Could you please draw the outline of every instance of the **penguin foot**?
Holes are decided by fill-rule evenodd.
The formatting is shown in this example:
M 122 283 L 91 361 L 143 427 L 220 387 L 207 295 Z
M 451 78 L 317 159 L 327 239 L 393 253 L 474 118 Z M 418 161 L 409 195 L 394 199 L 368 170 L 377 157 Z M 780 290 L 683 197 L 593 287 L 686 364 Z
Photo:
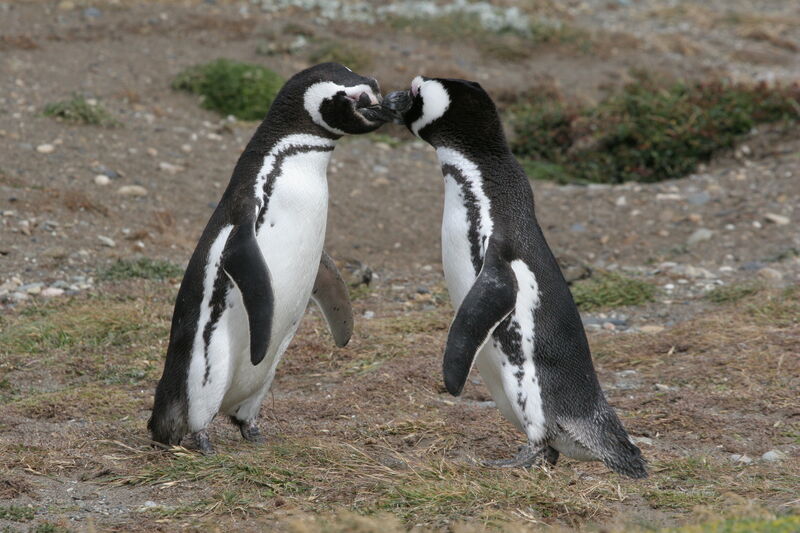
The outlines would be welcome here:
M 201 430 L 191 435 L 192 439 L 194 440 L 195 448 L 199 451 L 204 455 L 213 455 L 215 451 L 211 443 L 207 430 Z
M 234 417 L 231 417 L 231 421 L 239 427 L 243 439 L 254 444 L 264 444 L 266 441 L 265 437 L 261 434 L 260 430 L 254 421 L 244 422 L 239 420 Z
M 547 445 L 541 446 L 534 446 L 529 444 L 520 447 L 519 451 L 512 459 L 498 460 L 485 460 L 481 462 L 483 466 L 499 468 L 516 468 L 518 467 L 527 468 L 544 461 L 551 465 L 555 465 L 559 456 L 559 452 L 553 448 Z

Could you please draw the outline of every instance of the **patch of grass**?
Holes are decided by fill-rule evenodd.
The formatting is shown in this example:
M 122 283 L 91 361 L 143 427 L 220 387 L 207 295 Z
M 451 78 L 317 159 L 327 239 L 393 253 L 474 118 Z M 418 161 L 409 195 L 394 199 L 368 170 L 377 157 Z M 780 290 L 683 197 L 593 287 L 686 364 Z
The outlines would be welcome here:
M 74 123 L 104 126 L 105 127 L 112 127 L 119 126 L 120 122 L 115 119 L 103 106 L 96 102 L 92 101 L 87 101 L 83 96 L 75 95 L 70 99 L 49 104 L 44 108 L 43 115 Z
M 706 298 L 713 303 L 717 304 L 734 303 L 756 294 L 764 289 L 763 285 L 755 283 L 739 283 L 741 284 L 724 285 L 715 288 L 706 294 Z
M 408 142 L 406 137 L 403 138 L 397 137 L 393 135 L 384 133 L 380 131 L 369 134 L 369 137 L 372 141 L 377 143 L 380 142 L 384 143 L 388 145 L 392 148 L 396 148 L 406 142 Z
M 306 491 L 310 488 L 299 473 L 280 466 L 269 460 L 257 461 L 252 457 L 219 453 L 212 456 L 206 456 L 189 452 L 177 452 L 171 454 L 164 460 L 134 475 L 120 480 L 126 483 L 137 485 L 142 484 L 159 485 L 182 480 L 205 481 L 211 484 L 236 485 L 259 489 L 262 496 L 269 497 L 281 494 L 285 495 L 298 494 Z
M 424 16 L 416 17 L 394 16 L 386 20 L 396 30 L 409 32 L 429 40 L 446 44 L 467 42 L 475 46 L 483 56 L 506 62 L 521 61 L 531 56 L 532 51 L 536 46 L 547 43 L 566 43 L 577 42 L 583 34 L 572 28 L 562 24 L 548 24 L 541 22 L 534 22 L 524 30 L 510 28 L 490 29 L 482 24 L 480 16 L 474 13 L 453 12 L 434 16 Z
M 16 505 L 0 506 L 0 519 L 5 520 L 9 520 L 19 522 L 29 521 L 33 519 L 35 515 L 34 509 L 28 507 Z
M 69 533 L 70 530 L 60 525 L 49 522 L 44 522 L 31 529 L 31 533 Z
M 50 354 L 54 350 L 61 350 L 78 346 L 88 348 L 126 346 L 131 344 L 140 333 L 150 332 L 153 325 L 137 312 L 136 306 L 126 302 L 113 302 L 98 300 L 78 300 L 65 304 L 61 302 L 61 312 L 45 314 L 33 320 L 21 320 L 0 330 L 0 354 Z M 160 327 L 158 333 L 164 333 Z
M 657 287 L 651 283 L 627 277 L 613 272 L 601 271 L 594 274 L 591 278 L 574 283 L 571 289 L 575 302 L 582 311 L 590 311 L 598 309 L 611 308 L 632 305 L 638 305 L 653 301 L 657 293 Z
M 655 80 L 643 77 L 594 107 L 583 108 L 569 105 L 552 98 L 536 99 L 516 107 L 511 120 L 517 135 L 511 147 L 519 158 L 560 166 L 559 171 L 549 175 L 561 181 L 615 183 L 629 181 L 652 182 L 681 177 L 695 170 L 696 166 L 721 150 L 732 147 L 737 139 L 748 133 L 758 124 L 785 121 L 796 121 L 800 116 L 800 89 L 795 87 L 770 87 L 764 84 L 754 86 L 719 82 L 684 84 L 680 83 L 664 88 Z
M 643 496 L 652 507 L 660 509 L 672 509 L 689 511 L 698 506 L 711 504 L 718 497 L 715 493 L 697 489 L 682 490 L 678 489 L 660 489 L 654 488 L 643 492 Z
M 84 386 L 72 387 L 52 392 L 28 394 L 25 398 L 9 403 L 9 408 L 13 409 L 30 418 L 60 421 L 75 419 L 115 420 L 133 414 L 146 407 L 142 399 L 132 395 L 130 391 L 98 384 Z
M 233 61 L 226 59 L 219 59 L 209 63 L 193 66 L 180 73 L 172 83 L 172 88 L 200 95 L 202 107 L 227 115 L 232 115 L 243 120 L 262 120 L 284 82 L 280 76 L 270 69 L 257 65 Z
M 335 40 L 323 40 L 309 56 L 309 60 L 313 63 L 333 62 L 342 64 L 354 71 L 359 72 L 372 66 L 374 59 L 373 54 L 368 50 L 354 43 Z
M 100 278 L 106 280 L 120 280 L 136 278 L 155 280 L 161 280 L 173 278 L 177 278 L 183 275 L 183 269 L 167 261 L 161 260 L 155 260 L 144 257 L 134 260 L 126 260 L 120 259 L 110 267 L 104 270 L 100 274 Z
M 783 290 L 775 294 L 770 294 L 764 301 L 752 304 L 748 309 L 748 312 L 758 324 L 776 327 L 788 327 L 800 323 L 800 285 L 794 285 Z
M 701 524 L 688 525 L 679 528 L 659 530 L 663 533 L 795 533 L 800 531 L 800 516 L 796 515 L 758 519 L 748 518 L 733 518 L 708 521 Z

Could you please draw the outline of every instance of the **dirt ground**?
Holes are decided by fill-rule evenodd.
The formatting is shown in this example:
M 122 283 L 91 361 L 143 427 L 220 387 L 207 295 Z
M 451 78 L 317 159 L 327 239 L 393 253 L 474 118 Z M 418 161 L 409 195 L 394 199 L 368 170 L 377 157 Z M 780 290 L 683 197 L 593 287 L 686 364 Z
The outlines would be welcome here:
M 639 483 L 622 479 L 600 465 L 563 460 L 555 467 L 524 471 L 488 470 L 474 465 L 474 458 L 509 456 L 522 441 L 494 407 L 476 372 L 461 399 L 449 397 L 440 384 L 440 355 L 452 313 L 442 278 L 439 239 L 443 187 L 434 152 L 396 126 L 338 143 L 329 172 L 331 198 L 326 248 L 342 266 L 364 264 L 374 272 L 372 285 L 353 289 L 356 331 L 350 346 L 336 350 L 317 310 L 312 308 L 285 356 L 261 416 L 267 443 L 259 448 L 241 442 L 235 429 L 219 419 L 211 429 L 219 454 L 206 458 L 184 449 L 152 450 L 145 427 L 162 364 L 178 279 L 107 281 L 98 276 L 117 260 L 145 257 L 184 266 L 255 124 L 230 120 L 199 108 L 196 98 L 170 89 L 172 78 L 187 66 L 221 57 L 264 64 L 286 77 L 307 66 L 316 42 L 338 40 L 368 51 L 372 64 L 361 72 L 379 78 L 384 92 L 404 88 L 417 73 L 475 78 L 500 100 L 554 86 L 573 98 L 592 102 L 643 70 L 686 80 L 720 76 L 737 80 L 793 82 L 800 78 L 800 7 L 784 2 L 643 2 L 525 3 L 523 13 L 574 29 L 581 39 L 541 43 L 513 62 L 487 57 L 474 43 L 440 40 L 387 24 L 321 19 L 319 12 L 288 6 L 267 13 L 258 2 L 0 2 L 0 526 L 11 531 L 212 529 L 374 531 L 484 527 L 652 530 L 728 516 L 782 516 L 800 513 L 800 231 L 800 138 L 796 127 L 758 128 L 737 146 L 684 179 L 646 185 L 568 186 L 534 182 L 539 221 L 562 264 L 580 271 L 617 271 L 658 286 L 656 301 L 640 306 L 583 313 L 598 372 L 610 401 L 649 461 L 651 477 Z M 77 93 L 98 100 L 122 123 L 114 128 L 63 123 L 42 115 L 43 107 Z M 311 36 L 307 49 L 263 55 L 264 44 L 295 41 L 298 26 Z M 712 301 L 706 294 L 719 288 L 756 288 Z M 121 193 L 130 184 L 145 187 L 143 197 Z

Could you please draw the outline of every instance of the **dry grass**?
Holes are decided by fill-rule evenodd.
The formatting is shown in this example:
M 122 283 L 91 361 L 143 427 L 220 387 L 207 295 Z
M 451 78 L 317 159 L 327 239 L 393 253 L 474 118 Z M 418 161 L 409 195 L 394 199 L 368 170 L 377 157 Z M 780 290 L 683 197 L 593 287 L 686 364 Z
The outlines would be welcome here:
M 164 452 L 150 447 L 144 428 L 167 333 L 172 294 L 165 283 L 138 280 L 104 288 L 104 297 L 76 298 L 31 307 L 0 322 L 0 379 L 8 383 L 11 407 L 0 416 L 0 447 L 7 479 L 44 481 L 66 477 L 98 485 L 103 494 L 123 494 L 127 529 L 247 527 L 293 531 L 404 531 L 408 528 L 461 531 L 531 531 L 547 527 L 587 529 L 603 523 L 607 531 L 638 531 L 651 524 L 677 527 L 688 521 L 708 520 L 706 525 L 680 531 L 714 531 L 715 523 L 777 531 L 797 518 L 779 516 L 797 510 L 796 481 L 800 468 L 795 460 L 771 464 L 757 459 L 764 450 L 800 445 L 800 426 L 790 415 L 798 410 L 800 327 L 796 321 L 797 289 L 782 292 L 762 291 L 716 306 L 711 313 L 656 335 L 603 335 L 592 338 L 601 379 L 632 435 L 650 437 L 652 444 L 641 446 L 650 463 L 651 478 L 638 482 L 622 479 L 600 465 L 563 460 L 556 467 L 525 470 L 485 469 L 473 459 L 511 454 L 520 437 L 495 411 L 475 404 L 487 398 L 485 389 L 470 383 L 463 402 L 440 393 L 439 357 L 452 310 L 442 302 L 429 309 L 430 300 L 391 304 L 388 292 L 378 288 L 356 303 L 356 312 L 377 308 L 377 318 L 359 321 L 351 347 L 334 349 L 317 311 L 309 314 L 280 369 L 273 398 L 264 402 L 268 443 L 258 448 L 241 441 L 233 427 L 222 421 L 211 427 L 218 454 L 209 458 L 179 447 Z M 633 369 L 641 385 L 632 390 L 616 390 L 613 372 Z M 745 500 L 769 515 L 747 514 L 744 522 L 725 522 Z M 65 512 L 56 508 L 36 515 L 32 523 L 61 520 Z M 730 461 L 730 453 L 745 453 L 756 459 L 750 466 Z M 17 492 L 12 505 L 38 496 Z M 158 504 L 142 508 L 146 499 Z

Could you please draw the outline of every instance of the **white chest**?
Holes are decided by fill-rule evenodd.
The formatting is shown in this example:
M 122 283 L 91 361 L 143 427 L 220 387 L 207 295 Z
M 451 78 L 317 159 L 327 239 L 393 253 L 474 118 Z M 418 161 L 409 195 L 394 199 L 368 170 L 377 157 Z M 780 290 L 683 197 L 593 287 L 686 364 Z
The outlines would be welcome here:
M 272 337 L 275 342 L 281 342 L 285 336 L 294 330 L 307 305 L 317 272 L 324 242 L 327 216 L 328 193 L 326 171 L 331 152 L 310 151 L 286 157 L 282 162 L 279 173 L 275 178 L 263 223 L 258 232 L 257 239 L 269 269 L 274 299 L 273 328 Z
M 445 186 L 445 195 L 442 225 L 442 250 L 443 268 L 450 297 L 454 308 L 458 308 L 477 277 L 476 276 L 471 254 L 471 244 L 469 238 L 470 223 L 462 189 L 452 176 L 446 175 L 444 180 Z

